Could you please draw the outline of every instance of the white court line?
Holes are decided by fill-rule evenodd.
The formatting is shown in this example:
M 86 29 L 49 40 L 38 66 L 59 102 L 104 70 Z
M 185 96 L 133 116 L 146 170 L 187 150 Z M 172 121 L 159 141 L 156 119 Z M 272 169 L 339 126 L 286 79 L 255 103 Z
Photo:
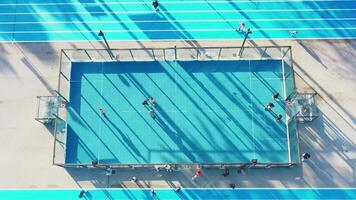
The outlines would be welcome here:
M 257 141 L 255 137 L 254 124 L 254 112 L 253 107 L 251 104 L 252 109 L 251 110 L 251 115 L 252 119 L 251 122 L 251 126 L 252 136 L 254 140 L 253 143 L 253 159 L 256 159 L 256 143 Z M 252 105 L 252 76 L 251 65 L 251 61 L 249 61 L 250 83 L 250 101 Z
M 356 20 L 356 18 L 339 18 L 335 17 L 337 18 L 281 18 L 275 19 L 271 18 L 261 19 L 228 19 L 230 20 L 221 19 L 198 20 L 191 19 L 193 20 L 169 20 L 171 19 L 163 20 L 107 20 L 99 21 L 101 20 L 83 21 L 40 21 L 18 22 L 0 22 L 0 26 L 2 24 L 6 25 L 7 24 L 23 24 L 27 25 L 34 24 L 93 24 L 98 23 L 102 24 L 119 23 L 164 23 L 169 22 L 167 23 L 176 22 L 242 22 L 240 21 L 249 22 L 262 22 L 267 21 L 265 22 L 276 21 L 291 21 L 289 22 L 296 21 L 343 21 L 347 20 L 351 21 Z
M 166 30 L 162 29 L 152 30 L 105 30 L 105 33 L 121 33 L 130 32 L 128 33 L 135 32 L 218 32 L 235 31 L 235 29 L 185 29 L 184 30 L 180 29 L 172 29 Z M 0 31 L 0 34 L 4 34 L 13 33 L 21 34 L 42 33 L 96 33 L 100 31 L 98 30 L 57 30 L 53 31 Z M 279 31 L 283 30 L 287 31 L 294 30 L 299 30 L 299 31 L 303 30 L 307 31 L 312 30 L 355 30 L 356 28 L 356 27 L 349 27 L 343 28 L 345 27 L 331 28 L 296 28 L 293 27 L 289 28 L 277 28 L 255 29 L 250 29 L 253 31 Z
M 291 155 L 290 146 L 289 133 L 288 120 L 288 116 L 286 112 L 285 116 L 286 128 L 287 139 L 288 153 L 288 158 L 290 164 L 291 162 Z M 285 76 L 285 70 L 284 61 L 282 58 L 281 62 L 282 66 L 282 75 L 283 87 L 284 99 L 288 98 L 287 97 L 286 85 Z M 281 55 L 283 58 L 283 53 L 281 50 Z
M 236 13 L 257 12 L 307 12 L 328 11 L 356 11 L 356 8 L 347 8 L 343 9 L 339 8 L 334 8 L 326 9 L 321 8 L 317 9 L 267 9 L 261 10 L 263 9 L 238 10 L 235 9 L 231 10 L 177 10 L 163 11 L 159 11 L 159 13 Z M 0 15 L 63 15 L 84 14 L 92 15 L 95 14 L 131 14 L 129 15 L 136 14 L 149 14 L 156 13 L 152 10 L 149 10 L 145 11 L 104 11 L 90 12 L 86 11 L 72 12 L 19 12 L 0 13 Z
M 77 2 L 68 2 L 62 3 L 64 2 L 50 3 L 7 3 L 9 4 L 4 3 L 0 3 L 0 6 L 51 6 L 72 5 L 85 5 L 83 6 L 90 5 L 127 5 L 146 4 L 151 5 L 152 3 L 151 1 L 148 1 L 144 2 L 103 2 L 105 3 L 97 2 L 89 2 L 85 3 Z M 242 1 L 237 0 L 233 1 L 234 0 L 228 1 L 229 0 L 224 1 L 220 0 L 221 1 L 215 1 L 213 0 L 207 3 L 211 4 L 234 3 L 257 3 L 255 4 L 262 3 L 274 3 L 295 2 L 352 2 L 355 0 L 259 0 L 255 1 L 251 0 L 240 0 Z M 207 2 L 207 1 L 202 1 L 196 0 L 198 1 L 170 1 L 162 3 L 164 4 L 202 4 L 202 3 L 206 4 Z
M 102 96 L 103 94 L 103 90 L 104 80 L 103 82 L 104 77 L 102 76 L 101 81 L 100 96 L 101 96 L 100 105 L 102 109 L 106 112 L 106 110 L 103 106 L 103 101 L 104 101 Z M 101 122 L 99 125 L 99 133 L 101 139 L 102 137 L 103 133 L 102 129 L 103 131 L 103 124 L 106 117 L 104 115 L 103 117 L 101 113 L 99 113 L 100 116 L 102 121 Z M 100 152 L 101 148 L 102 147 L 98 146 L 97 155 L 97 160 L 99 163 L 100 159 Z M 101 65 L 101 74 L 103 75 L 104 73 L 104 67 L 102 63 Z M 106 116 L 106 113 L 105 114 Z

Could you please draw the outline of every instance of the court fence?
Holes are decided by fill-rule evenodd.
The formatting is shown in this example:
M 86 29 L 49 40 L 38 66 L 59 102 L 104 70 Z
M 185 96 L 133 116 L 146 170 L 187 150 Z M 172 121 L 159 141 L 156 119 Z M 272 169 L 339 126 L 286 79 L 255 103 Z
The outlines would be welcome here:
M 169 48 L 152 48 L 110 49 L 63 49 L 61 52 L 57 94 L 56 97 L 60 103 L 60 108 L 53 114 L 55 123 L 54 138 L 53 164 L 64 167 L 118 167 L 122 168 L 149 167 L 154 167 L 158 168 L 163 164 L 148 164 L 140 165 L 118 164 L 112 163 L 108 164 L 102 163 L 88 163 L 84 164 L 70 163 L 65 162 L 67 132 L 66 107 L 69 98 L 70 78 L 72 62 L 95 62 L 142 61 L 175 61 L 202 60 L 200 61 L 217 60 L 283 60 L 283 73 L 285 88 L 285 97 L 290 98 L 297 93 L 294 80 L 292 57 L 292 50 L 290 46 L 270 46 L 244 47 L 243 52 L 239 57 L 240 47 L 174 47 Z M 185 164 L 173 165 L 177 168 L 188 168 L 192 166 L 198 165 L 202 167 L 228 167 L 236 166 L 243 170 L 252 167 L 263 167 L 267 168 L 274 167 L 283 167 L 292 166 L 300 162 L 298 137 L 296 125 L 296 118 L 292 116 L 287 117 L 287 124 L 289 155 L 289 161 L 281 163 L 261 163 L 254 159 L 247 163 L 203 163 Z

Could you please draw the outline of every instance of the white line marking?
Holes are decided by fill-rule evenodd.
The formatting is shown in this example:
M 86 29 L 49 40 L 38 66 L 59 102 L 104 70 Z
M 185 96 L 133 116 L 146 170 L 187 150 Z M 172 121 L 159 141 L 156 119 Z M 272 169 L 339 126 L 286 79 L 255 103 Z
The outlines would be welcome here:
M 250 159 L 256 159 L 256 146 L 257 140 L 255 136 L 254 125 L 254 120 L 255 122 L 254 115 L 254 110 L 252 104 L 252 76 L 251 65 L 251 61 L 249 61 L 249 67 L 250 89 L 250 100 L 252 109 L 251 110 L 251 115 L 252 119 L 251 122 L 251 126 L 252 136 L 254 141 L 253 142 L 253 158 Z
M 193 20 L 168 20 L 170 19 L 164 20 L 113 20 L 99 21 L 101 20 L 83 21 L 40 21 L 18 22 L 0 22 L 0 26 L 2 24 L 24 24 L 28 25 L 33 24 L 93 24 L 98 23 L 102 24 L 119 23 L 161 23 L 182 22 L 242 22 L 240 21 L 249 22 L 257 22 L 261 21 L 262 22 L 267 21 L 265 22 L 276 21 L 291 21 L 289 22 L 296 21 L 343 21 L 347 20 L 352 21 L 356 20 L 356 18 L 281 18 L 275 19 L 271 18 L 267 19 L 268 18 L 264 19 L 228 19 L 230 20 L 221 19 L 198 20 L 191 19 Z
M 328 11 L 326 12 L 333 11 L 356 11 L 356 8 L 344 8 L 346 9 L 337 8 L 325 9 L 321 8 L 319 9 L 271 9 L 259 10 L 255 9 L 247 10 L 235 10 L 237 9 L 229 10 L 177 10 L 163 11 L 159 11 L 159 13 L 213 13 L 236 13 L 257 12 L 307 12 Z M 155 13 L 155 12 L 151 10 L 146 10 L 148 11 L 104 11 L 90 12 L 86 11 L 74 12 L 34 12 L 12 13 L 0 13 L 0 15 L 63 15 L 84 14 L 92 15 L 95 14 L 130 14 L 128 15 L 137 14 L 150 14 Z
M 62 3 L 64 2 L 52 3 L 0 3 L 0 6 L 16 6 L 14 5 L 23 6 L 46 6 L 79 5 L 86 5 L 84 6 L 91 5 L 129 5 L 142 4 L 146 4 L 151 5 L 151 2 L 146 1 L 148 2 L 103 2 L 105 3 L 97 2 L 89 2 L 85 3 L 79 2 L 70 2 Z M 234 0 L 228 1 L 214 1 L 214 0 L 207 3 L 212 4 L 233 3 L 274 3 L 295 2 L 351 2 L 355 0 L 263 0 L 253 1 L 249 0 L 233 1 Z M 172 1 L 164 2 L 164 4 L 206 4 L 207 2 L 208 1 L 202 1 L 196 0 L 198 1 Z
M 286 126 L 287 141 L 288 151 L 288 160 L 290 164 L 291 162 L 291 154 L 290 147 L 289 134 L 288 119 L 287 112 L 285 116 Z M 283 87 L 284 99 L 288 98 L 287 97 L 286 85 L 285 76 L 285 70 L 284 61 L 282 58 L 281 62 L 282 66 L 282 77 Z M 283 58 L 283 53 L 281 50 L 281 55 Z
M 182 30 L 180 29 L 176 29 L 162 30 L 158 29 L 156 30 L 105 30 L 105 33 L 126 33 L 126 32 L 130 33 L 135 32 L 218 32 L 235 31 L 235 29 L 186 29 Z M 100 31 L 98 30 L 55 30 L 53 31 L 4 31 L 0 31 L 0 34 L 4 34 L 13 33 L 21 34 L 42 33 L 96 33 Z M 331 28 L 296 28 L 290 27 L 292 28 L 277 28 L 255 29 L 250 29 L 253 31 L 281 31 L 297 30 L 301 31 L 302 30 L 306 31 L 313 30 L 356 30 L 356 27 L 351 27 L 343 28 L 345 27 Z

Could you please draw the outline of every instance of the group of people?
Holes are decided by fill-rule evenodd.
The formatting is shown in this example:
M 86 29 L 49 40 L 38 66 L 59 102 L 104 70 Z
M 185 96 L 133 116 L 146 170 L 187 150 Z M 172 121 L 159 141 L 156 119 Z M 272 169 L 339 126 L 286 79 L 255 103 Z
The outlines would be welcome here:
M 270 102 L 266 104 L 265 109 L 265 110 L 269 111 L 273 109 L 275 106 L 272 102 Z M 274 94 L 273 93 L 272 98 L 273 100 L 278 101 L 279 99 L 280 94 L 278 92 Z M 282 119 L 282 115 L 280 114 L 276 115 L 275 114 L 275 119 L 277 122 L 281 120 Z
M 148 109 L 149 111 L 149 113 L 152 118 L 156 118 L 156 113 L 154 108 L 156 107 L 156 102 L 154 98 L 150 97 L 151 98 L 145 99 L 142 103 L 142 105 Z
M 151 98 L 145 99 L 142 103 L 142 105 L 148 109 L 149 111 L 150 116 L 153 118 L 157 117 L 156 116 L 155 108 L 156 106 L 156 102 L 154 98 L 150 97 Z M 102 116 L 106 118 L 107 116 L 105 110 L 103 108 L 99 108 L 99 111 Z

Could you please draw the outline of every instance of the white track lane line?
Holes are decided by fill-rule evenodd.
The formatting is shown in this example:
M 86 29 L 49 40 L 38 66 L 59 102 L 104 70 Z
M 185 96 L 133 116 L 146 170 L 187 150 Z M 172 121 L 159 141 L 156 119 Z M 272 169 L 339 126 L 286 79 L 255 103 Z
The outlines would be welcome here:
M 328 12 L 333 11 L 356 11 L 356 8 L 348 8 L 342 9 L 338 8 L 334 8 L 328 9 L 321 8 L 317 9 L 263 9 L 237 10 L 236 9 L 230 10 L 177 10 L 163 11 L 159 11 L 159 13 L 194 13 L 236 13 L 257 12 L 311 12 L 319 12 L 324 11 Z M 145 11 L 106 11 L 90 12 L 86 11 L 74 12 L 21 12 L 15 13 L 11 12 L 7 13 L 0 13 L 0 15 L 67 15 L 80 14 L 78 15 L 86 14 L 90 15 L 97 14 L 131 14 L 129 15 L 136 14 L 151 14 L 155 11 L 147 9 L 149 10 Z
M 105 33 L 124 33 L 129 32 L 127 33 L 138 32 L 218 32 L 235 31 L 235 29 L 188 29 L 180 30 L 182 29 L 166 30 L 161 30 L 157 29 L 159 30 L 105 30 Z M 0 31 L 0 34 L 4 34 L 13 33 L 21 34 L 42 33 L 96 33 L 100 31 L 98 30 L 57 30 L 55 31 L 14 31 L 16 32 L 10 31 Z M 302 30 L 306 31 L 311 30 L 356 30 L 356 26 L 354 27 L 349 27 L 343 28 L 345 27 L 333 28 L 292 28 L 294 27 L 289 28 L 285 28 L 255 29 L 250 29 L 253 31 L 283 31 L 297 30 L 301 31 Z
M 0 3 L 0 6 L 16 6 L 14 5 L 23 6 L 50 6 L 81 5 L 127 5 L 146 4 L 151 5 L 152 3 L 151 1 L 148 1 L 144 2 L 103 2 L 105 3 L 97 2 L 89 2 L 85 3 L 79 2 L 68 2 L 62 3 L 64 2 L 56 3 L 7 3 Z M 352 2 L 355 0 L 259 0 L 255 1 L 251 0 L 243 0 L 239 1 L 239 0 L 224 1 L 220 0 L 220 1 L 213 0 L 208 2 L 210 4 L 234 3 L 256 3 L 254 4 L 263 3 L 274 3 L 295 2 Z M 172 1 L 164 2 L 164 4 L 198 4 L 207 3 L 207 1 L 202 1 L 199 0 L 195 1 Z
M 228 20 L 220 19 L 213 20 L 215 19 L 207 20 L 169 20 L 170 19 L 164 20 L 119 20 L 121 21 L 113 20 L 108 20 L 102 21 L 98 20 L 86 21 L 39 21 L 17 22 L 0 22 L 0 26 L 2 24 L 87 24 L 98 23 L 102 24 L 119 23 L 162 23 L 183 22 L 242 22 L 240 21 L 249 22 L 262 22 L 267 21 L 265 22 L 276 21 L 286 21 L 290 22 L 297 21 L 340 21 L 349 20 L 351 21 L 356 20 L 356 16 L 355 18 L 339 18 L 335 17 L 337 18 L 284 18 L 272 19 L 274 18 L 266 19 L 232 19 Z

